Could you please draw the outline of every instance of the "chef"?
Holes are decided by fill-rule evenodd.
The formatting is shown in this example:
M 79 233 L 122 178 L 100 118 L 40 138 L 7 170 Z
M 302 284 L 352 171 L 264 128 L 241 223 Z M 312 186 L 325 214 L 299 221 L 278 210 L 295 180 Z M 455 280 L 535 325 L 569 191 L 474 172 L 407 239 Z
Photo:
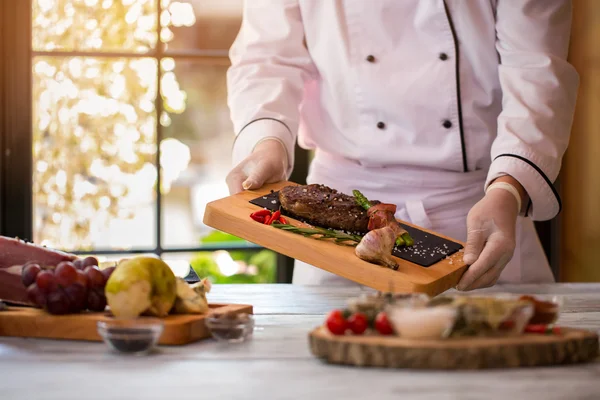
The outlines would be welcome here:
M 316 150 L 306 181 L 324 184 L 349 194 L 355 188 L 370 198 L 398 205 L 397 218 L 466 242 L 463 258 L 469 267 L 456 288 L 467 291 L 501 282 L 541 283 L 555 280 L 532 222 L 554 219 L 562 205 L 554 185 L 568 144 L 579 80 L 575 69 L 566 61 L 571 27 L 571 5 L 569 0 L 251 0 L 244 2 L 243 25 L 230 51 L 232 65 L 228 72 L 229 105 L 236 136 L 233 148 L 233 168 L 226 178 L 231 194 L 288 178 L 294 165 L 294 145 Z M 296 260 L 293 282 L 301 284 L 344 283 L 344 279 Z

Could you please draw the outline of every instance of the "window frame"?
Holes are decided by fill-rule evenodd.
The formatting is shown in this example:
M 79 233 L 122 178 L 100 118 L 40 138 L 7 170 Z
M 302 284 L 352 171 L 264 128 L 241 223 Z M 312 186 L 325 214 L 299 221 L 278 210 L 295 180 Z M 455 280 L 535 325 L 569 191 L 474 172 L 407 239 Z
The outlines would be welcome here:
M 32 44 L 32 0 L 0 2 L 0 190 L 0 234 L 29 240 L 33 239 L 33 195 L 32 190 L 33 168 L 32 140 L 33 132 L 33 101 L 32 94 L 33 78 L 32 67 L 34 58 L 39 56 L 56 57 L 135 58 L 153 58 L 157 60 L 157 95 L 155 99 L 156 117 L 156 142 L 160 144 L 163 138 L 163 128 L 159 121 L 163 109 L 160 61 L 164 58 L 200 61 L 211 65 L 229 63 L 228 50 L 186 50 L 168 51 L 160 40 L 160 16 L 162 9 L 161 0 L 155 0 L 157 5 L 157 43 L 155 49 L 145 53 L 88 51 L 34 51 Z M 161 174 L 157 173 L 155 211 L 156 247 L 125 250 L 99 249 L 84 252 L 71 251 L 75 254 L 109 255 L 151 253 L 161 256 L 165 254 L 223 250 L 259 251 L 265 248 L 252 243 L 241 245 L 216 244 L 185 247 L 163 247 L 162 240 L 163 211 L 162 207 Z M 276 283 L 290 283 L 293 271 L 293 259 L 277 253 Z M 308 152 L 296 146 L 296 163 L 291 179 L 301 184 L 305 181 L 308 170 Z M 158 144 L 154 164 L 160 172 L 160 146 Z

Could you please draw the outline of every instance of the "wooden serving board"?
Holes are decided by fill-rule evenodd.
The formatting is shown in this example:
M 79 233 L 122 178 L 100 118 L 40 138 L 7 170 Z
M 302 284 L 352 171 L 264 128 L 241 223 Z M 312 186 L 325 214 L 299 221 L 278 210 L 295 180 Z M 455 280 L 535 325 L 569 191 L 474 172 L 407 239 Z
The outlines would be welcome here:
M 267 185 L 259 190 L 243 192 L 211 202 L 206 207 L 203 221 L 206 225 L 239 237 L 269 249 L 307 263 L 345 278 L 380 291 L 405 292 L 422 292 L 434 296 L 456 286 L 467 267 L 462 260 L 462 252 L 457 252 L 426 268 L 401 258 L 394 257 L 399 266 L 397 271 L 361 260 L 354 254 L 354 247 L 335 244 L 328 240 L 320 240 L 281 230 L 252 220 L 249 214 L 261 208 L 249 202 L 261 196 L 265 196 L 286 186 L 296 184 L 291 182 L 281 182 L 276 184 Z M 464 246 L 462 243 L 432 231 L 401 221 L 403 225 L 409 226 Z M 301 226 L 308 226 L 292 218 L 288 218 L 290 224 Z
M 10 307 L 5 311 L 0 311 L 0 336 L 58 339 L 93 341 L 103 341 L 97 330 L 97 322 L 114 318 L 108 313 L 89 313 L 62 315 L 51 315 L 42 310 L 28 307 Z M 254 308 L 250 305 L 240 304 L 209 304 L 210 309 L 209 313 L 202 315 L 197 314 L 173 315 L 164 318 L 164 329 L 158 343 L 162 345 L 183 345 L 211 337 L 209 330 L 205 325 L 205 318 L 214 312 L 235 314 L 244 313 L 252 313 Z
M 583 363 L 595 360 L 599 352 L 599 342 L 598 335 L 589 331 L 571 328 L 562 328 L 561 335 L 526 334 L 518 336 L 498 338 L 460 338 L 441 340 L 410 340 L 399 337 L 332 335 L 326 328 L 321 326 L 309 333 L 309 341 L 312 354 L 328 363 L 368 367 L 423 369 L 478 369 L 528 367 Z

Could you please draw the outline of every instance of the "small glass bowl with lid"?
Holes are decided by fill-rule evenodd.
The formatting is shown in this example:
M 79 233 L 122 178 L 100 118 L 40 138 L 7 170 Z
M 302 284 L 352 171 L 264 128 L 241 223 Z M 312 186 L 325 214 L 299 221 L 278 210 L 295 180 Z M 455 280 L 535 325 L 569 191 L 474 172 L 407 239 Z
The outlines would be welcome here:
M 164 329 L 164 322 L 157 318 L 143 317 L 128 319 L 110 318 L 97 322 L 97 329 L 104 342 L 108 344 L 110 348 L 119 353 L 135 355 L 143 355 L 148 354 L 154 351 Z

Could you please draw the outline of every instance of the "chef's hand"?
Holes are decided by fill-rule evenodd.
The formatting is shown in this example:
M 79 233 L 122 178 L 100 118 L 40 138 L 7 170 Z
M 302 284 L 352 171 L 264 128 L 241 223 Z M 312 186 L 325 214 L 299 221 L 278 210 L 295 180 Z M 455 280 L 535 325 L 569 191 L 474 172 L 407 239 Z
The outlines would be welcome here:
M 244 190 L 261 188 L 265 183 L 274 183 L 286 179 L 286 172 L 288 163 L 286 150 L 283 144 L 277 139 L 265 139 L 256 145 L 252 153 L 228 173 L 226 180 L 231 195 L 235 194 Z
M 469 266 L 457 286 L 457 290 L 471 290 L 493 286 L 497 281 L 501 273 L 512 257 L 515 249 L 516 241 L 516 222 L 519 212 L 517 199 L 512 193 L 504 189 L 497 188 L 489 190 L 484 197 L 470 211 L 467 218 L 467 239 L 463 259 L 465 263 Z M 526 193 L 520 184 L 510 177 L 502 180 L 517 188 L 521 199 L 525 199 Z

